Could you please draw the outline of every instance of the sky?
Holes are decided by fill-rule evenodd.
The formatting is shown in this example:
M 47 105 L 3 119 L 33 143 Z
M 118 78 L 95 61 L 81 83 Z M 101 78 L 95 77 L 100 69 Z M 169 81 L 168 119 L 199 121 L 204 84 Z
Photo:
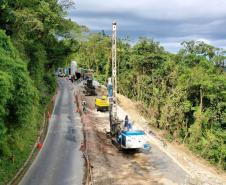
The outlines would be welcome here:
M 181 47 L 180 43 L 184 41 L 193 40 L 200 40 L 217 47 L 226 49 L 226 0 L 75 0 L 75 7 L 70 10 L 69 15 L 71 19 L 79 24 L 87 26 L 91 31 L 96 32 L 103 30 L 107 33 L 111 35 L 111 27 L 112 21 L 116 21 L 118 26 L 117 27 L 119 37 L 124 38 L 128 36 L 131 42 L 135 43 L 139 37 L 146 37 L 151 38 L 157 41 L 169 51 L 173 52 L 177 52 Z

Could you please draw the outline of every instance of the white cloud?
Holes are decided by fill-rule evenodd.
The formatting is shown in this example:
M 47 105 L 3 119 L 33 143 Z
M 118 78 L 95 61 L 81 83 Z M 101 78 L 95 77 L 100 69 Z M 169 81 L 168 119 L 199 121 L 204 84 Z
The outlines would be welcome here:
M 180 47 L 179 43 L 183 41 L 182 39 L 187 40 L 193 40 L 202 39 L 214 44 L 219 47 L 224 45 L 224 37 L 226 37 L 226 0 L 116 0 L 112 1 L 100 0 L 75 0 L 76 8 L 70 12 L 70 17 L 80 24 L 87 25 L 92 30 L 111 30 L 111 23 L 114 19 L 117 21 L 122 35 L 129 35 L 133 38 L 137 38 L 139 36 L 145 36 L 154 37 L 155 40 L 159 40 L 165 46 L 171 50 L 175 50 L 176 47 Z
M 166 48 L 170 48 L 170 51 L 175 53 L 178 52 L 178 51 L 181 46 L 181 44 L 177 42 L 164 42 L 161 44 L 164 48 L 168 49 Z
M 195 18 L 218 18 L 226 15 L 226 0 L 116 0 L 112 1 L 100 0 L 76 0 L 76 6 L 78 11 L 97 12 L 101 11 L 119 12 L 132 12 L 136 14 L 145 18 L 172 20 L 177 20 Z

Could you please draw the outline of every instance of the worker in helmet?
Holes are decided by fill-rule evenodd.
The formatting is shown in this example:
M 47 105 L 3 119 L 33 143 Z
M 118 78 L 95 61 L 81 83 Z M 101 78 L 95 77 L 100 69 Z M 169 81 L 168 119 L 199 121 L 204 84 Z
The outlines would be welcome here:
M 124 128 L 127 128 L 128 126 L 129 118 L 128 120 L 128 115 L 125 116 Z
M 87 106 L 86 101 L 83 101 L 82 104 L 83 108 L 83 112 L 86 113 L 87 111 Z

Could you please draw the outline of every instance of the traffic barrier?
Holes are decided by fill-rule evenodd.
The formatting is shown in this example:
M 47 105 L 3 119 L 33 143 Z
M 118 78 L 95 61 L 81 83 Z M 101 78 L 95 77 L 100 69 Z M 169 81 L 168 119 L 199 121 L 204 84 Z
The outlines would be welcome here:
M 80 113 L 80 109 L 78 107 L 75 112 Z
M 49 111 L 48 110 L 47 115 L 48 119 L 52 118 L 51 117 L 51 115 Z
M 42 148 L 43 144 L 39 142 L 37 145 L 37 148 L 40 150 Z

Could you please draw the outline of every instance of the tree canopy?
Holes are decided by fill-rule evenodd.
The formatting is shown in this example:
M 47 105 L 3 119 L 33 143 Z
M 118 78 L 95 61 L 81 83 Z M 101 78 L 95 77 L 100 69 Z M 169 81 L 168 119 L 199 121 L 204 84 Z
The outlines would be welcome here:
M 59 0 L 2 0 L 0 3 L 0 97 L 0 184 L 4 184 L 14 175 L 16 171 L 25 161 L 38 134 L 38 130 L 42 121 L 43 113 L 44 108 L 54 92 L 56 87 L 56 81 L 53 73 L 55 68 L 62 65 L 66 57 L 76 48 L 77 42 L 74 38 L 79 36 L 84 28 L 67 18 L 67 8 L 73 5 L 73 1 L 67 0 L 57 1 Z

